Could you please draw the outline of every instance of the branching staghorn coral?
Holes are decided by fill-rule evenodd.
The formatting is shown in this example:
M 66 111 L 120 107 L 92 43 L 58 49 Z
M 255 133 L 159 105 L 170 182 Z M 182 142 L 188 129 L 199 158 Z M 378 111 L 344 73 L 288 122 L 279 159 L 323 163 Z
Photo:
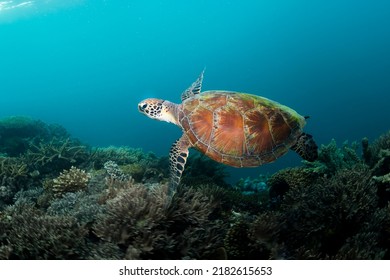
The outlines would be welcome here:
M 79 145 L 79 143 L 76 143 L 69 138 L 64 141 L 54 138 L 49 142 L 44 142 L 42 141 L 37 144 L 31 143 L 29 150 L 25 153 L 26 162 L 28 162 L 38 170 L 47 169 L 51 171 L 58 169 L 68 168 L 72 165 L 75 165 L 88 158 L 88 153 L 85 146 Z
M 26 177 L 28 173 L 28 169 L 27 165 L 23 162 L 16 158 L 9 158 L 5 157 L 7 158 L 0 158 L 0 177 L 9 177 L 13 178 L 22 177 Z
M 17 192 L 25 186 L 28 180 L 28 168 L 26 164 L 18 158 L 0 158 L 0 210 L 4 205 L 2 204 L 9 204 L 11 203 L 16 192 Z

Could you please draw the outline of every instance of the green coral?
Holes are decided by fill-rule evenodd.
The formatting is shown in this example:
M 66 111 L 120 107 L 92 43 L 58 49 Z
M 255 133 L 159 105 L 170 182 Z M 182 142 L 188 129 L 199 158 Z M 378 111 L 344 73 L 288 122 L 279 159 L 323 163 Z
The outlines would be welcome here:
M 373 178 L 377 183 L 382 184 L 386 184 L 386 185 L 390 184 L 390 173 L 382 176 L 374 176 Z
M 121 166 L 121 170 L 122 169 L 124 174 L 131 176 L 136 182 L 141 182 L 144 176 L 146 169 L 146 167 L 138 163 L 132 163 L 134 164 L 129 164 Z
M 142 161 L 138 163 L 136 163 L 128 164 L 120 166 L 121 169 L 125 175 L 130 176 L 137 182 L 150 183 L 163 183 L 167 181 L 168 181 L 166 170 L 162 169 L 154 164 L 154 167 L 149 165 L 148 163 Z
M 369 144 L 369 142 L 367 138 L 363 139 L 362 143 L 363 147 L 363 154 L 365 162 L 372 168 L 383 158 L 383 154 L 380 153 L 386 151 L 390 151 L 390 130 L 382 135 L 371 144 Z
M 333 138 L 328 145 L 321 145 L 318 155 L 318 159 L 316 161 L 312 162 L 305 161 L 305 167 L 313 169 L 316 173 L 322 174 L 333 175 L 339 170 L 358 164 L 362 163 L 362 159 L 360 157 L 357 152 L 358 148 L 357 142 L 353 142 L 350 146 L 346 140 L 341 147 L 338 147 L 336 142 Z

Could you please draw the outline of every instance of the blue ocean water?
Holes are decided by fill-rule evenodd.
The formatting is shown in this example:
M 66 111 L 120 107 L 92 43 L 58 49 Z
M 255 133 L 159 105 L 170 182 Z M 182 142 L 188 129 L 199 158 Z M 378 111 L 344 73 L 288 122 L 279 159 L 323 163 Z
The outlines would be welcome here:
M 93 0 L 51 1 L 0 1 L 0 116 L 24 115 L 65 126 L 74 136 L 89 144 L 97 146 L 122 145 L 142 148 L 166 156 L 173 141 L 180 137 L 181 130 L 171 124 L 154 121 L 138 113 L 137 105 L 140 100 L 150 97 L 157 97 L 180 103 L 180 93 L 195 80 L 203 68 L 207 67 L 202 89 L 222 89 L 246 92 L 261 95 L 291 107 L 303 115 L 310 115 L 306 131 L 314 136 L 318 144 L 327 144 L 333 137 L 340 144 L 346 140 L 353 141 L 366 137 L 372 140 L 389 129 L 390 79 L 390 1 L 336 1 L 238 0 L 226 1 L 218 0 L 158 1 L 154 0 L 114 1 Z M 272 164 L 255 169 L 232 170 L 232 176 L 240 177 L 299 164 L 300 159 L 292 152 Z

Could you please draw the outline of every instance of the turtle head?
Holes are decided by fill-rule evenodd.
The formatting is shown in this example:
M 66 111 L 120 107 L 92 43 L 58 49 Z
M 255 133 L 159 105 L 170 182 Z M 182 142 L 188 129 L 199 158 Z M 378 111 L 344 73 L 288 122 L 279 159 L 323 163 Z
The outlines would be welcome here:
M 153 98 L 149 98 L 142 101 L 138 104 L 138 110 L 150 118 L 162 121 L 170 122 L 176 124 L 177 124 L 176 117 L 176 111 L 177 105 L 171 102 L 165 100 Z

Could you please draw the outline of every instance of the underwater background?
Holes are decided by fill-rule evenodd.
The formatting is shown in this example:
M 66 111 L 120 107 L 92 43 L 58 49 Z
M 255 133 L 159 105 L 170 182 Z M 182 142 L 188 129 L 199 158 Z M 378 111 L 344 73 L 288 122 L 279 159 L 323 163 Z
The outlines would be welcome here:
M 329 1 L 318 3 L 311 1 L 76 1 L 3 1 L 0 10 L 1 58 L 0 71 L 0 116 L 26 115 L 63 125 L 75 136 L 93 145 L 126 145 L 152 151 L 160 155 L 166 155 L 172 142 L 182 135 L 177 127 L 147 119 L 136 111 L 138 102 L 149 97 L 156 97 L 180 103 L 180 95 L 207 66 L 202 90 L 221 89 L 241 91 L 264 96 L 293 108 L 301 114 L 310 116 L 306 131 L 314 135 L 319 144 L 328 142 L 333 138 L 339 142 L 359 140 L 363 137 L 374 139 L 389 128 L 390 58 L 390 4 L 386 1 Z M 283 166 L 297 164 L 300 160 L 290 153 L 289 157 L 279 159 Z M 272 164 L 254 172 L 259 172 L 277 165 Z
M 119 0 L 19 1 L 0 1 L 0 234 L 0 258 L 239 258 L 389 258 L 390 215 L 388 211 L 390 159 L 389 111 L 390 97 L 390 1 L 305 1 L 269 0 L 123 1 Z M 203 90 L 221 89 L 245 92 L 263 96 L 289 106 L 302 115 L 310 116 L 305 131 L 313 135 L 320 149 L 320 159 L 313 164 L 303 162 L 293 151 L 271 164 L 251 169 L 225 168 L 196 154 L 190 161 L 184 183 L 191 191 L 180 191 L 177 203 L 165 210 L 163 187 L 167 179 L 166 160 L 171 144 L 182 135 L 180 129 L 174 125 L 149 119 L 137 112 L 137 103 L 145 98 L 154 97 L 180 103 L 180 96 L 206 66 Z M 25 221 L 30 221 L 32 229 L 39 223 L 44 231 L 30 237 Z M 128 216 L 132 206 L 140 210 L 132 216 Z M 151 185 L 154 191 L 147 192 L 144 187 Z M 134 195 L 143 199 L 129 202 Z M 31 240 L 44 240 L 38 246 Z M 327 194 L 321 186 L 329 186 Z M 130 231 L 125 225 L 135 225 Z M 41 236 L 53 236 L 48 240 Z

